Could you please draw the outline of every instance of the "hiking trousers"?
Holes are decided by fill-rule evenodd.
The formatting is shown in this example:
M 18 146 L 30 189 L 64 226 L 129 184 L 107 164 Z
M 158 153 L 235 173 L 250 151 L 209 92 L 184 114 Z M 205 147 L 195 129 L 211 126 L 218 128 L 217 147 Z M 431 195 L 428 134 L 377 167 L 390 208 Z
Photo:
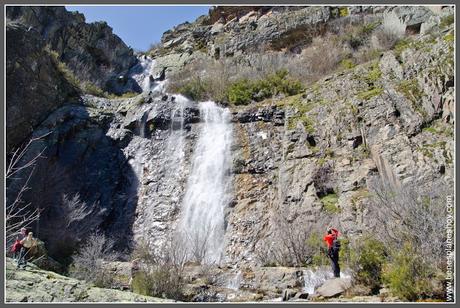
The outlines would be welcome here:
M 339 258 L 339 251 L 337 250 L 330 249 L 328 255 L 331 261 L 332 270 L 334 275 L 334 277 L 340 277 L 340 273 Z
M 19 256 L 17 262 L 17 268 L 19 268 L 21 266 L 25 267 L 27 265 L 27 261 L 29 249 L 25 247 L 21 247 L 19 254 Z

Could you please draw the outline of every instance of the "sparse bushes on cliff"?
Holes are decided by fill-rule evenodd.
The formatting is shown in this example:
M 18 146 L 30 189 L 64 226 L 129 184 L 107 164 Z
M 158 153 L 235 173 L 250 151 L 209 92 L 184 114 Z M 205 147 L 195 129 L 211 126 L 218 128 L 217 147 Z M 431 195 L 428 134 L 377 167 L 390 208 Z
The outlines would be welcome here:
M 304 89 L 300 82 L 289 77 L 287 70 L 280 70 L 272 74 L 267 75 L 265 78 L 253 81 L 246 79 L 242 79 L 234 83 L 229 87 L 227 95 L 229 102 L 235 105 L 243 105 L 248 104 L 252 101 L 259 101 L 277 95 L 282 94 L 288 96 L 294 95 L 299 93 Z
M 444 229 L 446 218 L 446 209 L 444 203 L 448 192 L 445 185 L 427 186 L 402 186 L 389 180 L 377 180 L 370 183 L 372 196 L 370 210 L 373 214 L 371 224 L 375 225 L 374 236 L 383 246 L 388 253 L 385 264 L 382 268 L 381 279 L 389 286 L 391 291 L 399 297 L 408 300 L 414 300 L 426 297 L 444 297 L 442 282 L 438 273 L 445 271 L 443 262 L 445 258 L 444 251 L 446 235 Z M 378 252 L 382 248 L 379 243 L 374 250 Z M 377 273 L 374 273 L 374 279 L 377 279 Z
M 183 300 L 185 283 L 184 272 L 184 268 L 187 256 L 184 246 L 177 240 L 171 240 L 163 246 L 159 253 L 151 249 L 145 244 L 139 244 L 135 249 L 133 253 L 133 257 L 140 266 L 138 270 L 133 276 L 131 286 L 133 292 L 145 295 L 179 300 Z
M 297 220 L 294 221 L 286 212 L 279 210 L 274 216 L 271 225 L 271 234 L 257 245 L 256 252 L 258 258 L 261 263 L 266 266 L 304 266 L 308 264 L 322 265 L 328 262 L 326 255 L 326 250 L 321 236 L 324 231 L 325 221 L 325 217 L 321 217 L 315 222 L 308 222 Z
M 303 89 L 303 85 L 297 80 L 289 76 L 288 70 L 279 70 L 264 74 L 243 70 L 232 73 L 231 63 L 224 60 L 210 63 L 199 62 L 185 70 L 185 73 L 181 72 L 180 76 L 174 76 L 169 85 L 168 91 L 173 92 L 180 93 L 196 101 L 201 101 L 210 99 L 237 105 L 243 105 L 248 104 L 253 101 L 259 101 L 279 94 L 283 94 L 288 96 L 300 93 Z
M 93 283 L 98 287 L 111 287 L 113 280 L 113 275 L 104 268 L 104 262 L 114 261 L 118 258 L 118 254 L 113 251 L 115 242 L 112 238 L 107 238 L 104 234 L 95 232 L 89 236 L 86 241 L 76 254 L 72 257 L 73 261 L 70 267 L 69 274 L 74 277 Z

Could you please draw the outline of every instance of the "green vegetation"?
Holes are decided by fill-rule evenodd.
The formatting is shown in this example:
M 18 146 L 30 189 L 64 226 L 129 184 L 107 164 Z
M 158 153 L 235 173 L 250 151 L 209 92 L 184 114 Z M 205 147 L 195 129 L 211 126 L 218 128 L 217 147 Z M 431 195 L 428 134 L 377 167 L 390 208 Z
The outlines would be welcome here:
M 383 92 L 383 88 L 379 87 L 375 88 L 373 88 L 369 90 L 361 92 L 358 93 L 357 96 L 359 99 L 364 100 L 368 100 L 373 97 L 376 96 L 381 95 Z
M 122 99 L 131 98 L 139 95 L 139 93 L 133 92 L 127 92 L 120 95 L 118 95 L 111 93 L 104 92 L 104 96 L 107 98 L 112 99 Z M 142 99 L 141 101 L 143 102 Z
M 255 89 L 248 79 L 242 79 L 230 85 L 227 96 L 228 96 L 228 100 L 235 105 L 244 105 L 249 104 L 252 100 L 255 90 Z
M 454 15 L 452 14 L 453 15 L 449 15 L 442 18 L 440 23 L 440 27 L 442 28 L 446 28 L 453 24 L 454 22 Z
M 64 62 L 61 61 L 59 55 L 56 51 L 52 50 L 50 46 L 46 45 L 44 49 L 51 57 L 52 61 L 56 68 L 71 85 L 77 89 L 80 89 L 80 82 L 79 80 L 74 74 L 67 66 Z
M 424 117 L 426 117 L 427 113 L 426 112 L 421 105 L 421 100 L 424 94 L 418 83 L 418 81 L 414 78 L 410 79 L 401 81 L 397 87 L 397 90 L 403 94 L 412 104 L 413 108 Z
M 414 301 L 425 296 L 426 295 L 432 293 L 433 286 L 431 282 L 432 278 L 436 275 L 434 269 L 423 260 L 423 256 L 418 253 L 410 244 L 406 244 L 401 251 L 397 251 L 392 254 L 392 261 L 385 265 L 382 277 L 384 282 L 388 284 L 393 294 L 404 300 L 410 301 Z
M 339 16 L 341 17 L 345 17 L 349 15 L 348 8 L 349 7 L 340 7 L 339 10 Z
M 350 255 L 351 268 L 353 269 L 356 283 L 371 287 L 372 292 L 376 292 L 380 287 L 382 280 L 382 270 L 386 260 L 387 254 L 386 249 L 383 243 L 371 237 L 367 236 L 359 240 L 356 246 L 351 250 Z
M 44 49 L 51 57 L 53 62 L 57 69 L 70 84 L 77 89 L 84 93 L 89 94 L 100 97 L 103 97 L 111 99 L 120 98 L 130 98 L 138 95 L 138 93 L 132 92 L 128 92 L 121 95 L 118 95 L 106 92 L 91 82 L 89 81 L 82 81 L 77 78 L 73 72 L 69 69 L 65 63 L 60 60 L 59 55 L 56 51 L 52 50 L 48 44 Z
M 261 101 L 265 99 L 279 94 L 283 94 L 287 96 L 295 95 L 303 91 L 303 87 L 300 81 L 290 78 L 287 70 L 280 70 L 272 74 L 267 75 L 265 78 L 253 81 L 246 79 L 241 79 L 231 84 L 227 91 L 227 97 L 229 102 L 235 105 L 245 105 L 250 103 L 253 101 Z
M 345 70 L 354 68 L 356 65 L 352 59 L 344 59 L 340 61 L 340 65 L 342 69 L 346 69 Z
M 199 77 L 195 77 L 195 78 L 190 79 L 188 83 L 184 84 L 183 86 L 178 89 L 178 92 L 186 96 L 195 101 L 202 100 L 206 97 L 206 85 L 204 81 Z
M 373 61 L 369 66 L 369 71 L 363 76 L 358 76 L 357 78 L 367 83 L 369 87 L 367 89 L 357 93 L 357 97 L 362 100 L 368 100 L 375 96 L 381 95 L 383 92 L 383 88 L 375 84 L 381 79 L 382 73 L 379 66 L 379 61 Z
M 454 42 L 454 33 L 453 31 L 449 33 L 443 37 L 444 41 L 449 43 Z
M 132 283 L 132 289 L 134 293 L 137 293 L 142 295 L 175 299 L 179 300 L 183 299 L 183 291 L 184 281 L 180 275 L 176 273 L 176 270 L 170 266 L 156 266 L 148 272 L 142 271 L 138 272 L 133 278 Z
M 106 93 L 101 89 L 92 83 L 87 81 L 86 81 L 82 83 L 81 84 L 81 88 L 83 91 L 83 92 L 96 96 L 102 97 L 106 96 Z
M 399 61 L 402 53 L 402 52 L 408 48 L 412 42 L 413 41 L 409 38 L 403 38 L 399 40 L 398 40 L 394 47 L 394 52 L 395 56 Z
M 338 198 L 336 194 L 334 193 L 330 193 L 320 198 L 320 202 L 321 201 L 323 205 L 323 209 L 328 213 L 332 214 L 341 212 L 340 208 L 337 206 L 338 200 Z
M 375 61 L 370 64 L 368 73 L 363 77 L 364 81 L 367 83 L 372 85 L 377 82 L 381 78 L 382 74 L 381 69 L 380 71 L 379 62 L 377 61 Z

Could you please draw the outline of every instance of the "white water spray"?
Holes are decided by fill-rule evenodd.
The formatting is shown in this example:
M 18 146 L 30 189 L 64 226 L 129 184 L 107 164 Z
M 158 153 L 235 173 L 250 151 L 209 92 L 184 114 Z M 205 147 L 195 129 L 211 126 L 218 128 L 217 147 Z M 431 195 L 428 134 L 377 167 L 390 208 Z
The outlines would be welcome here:
M 224 246 L 224 210 L 230 199 L 230 179 L 231 159 L 230 148 L 232 140 L 232 128 L 230 122 L 230 113 L 228 109 L 221 108 L 212 101 L 199 103 L 200 114 L 203 122 L 201 132 L 197 142 L 192 162 L 192 170 L 188 180 L 187 187 L 182 204 L 182 216 L 179 222 L 178 230 L 188 253 L 189 259 L 206 263 L 217 263 L 221 260 Z
M 161 81 L 155 80 L 152 74 L 153 69 L 155 66 L 156 61 L 145 55 L 138 58 L 139 62 L 133 69 L 130 75 L 139 85 L 144 93 L 149 91 L 162 93 L 164 91 L 166 80 Z
M 304 284 L 303 291 L 309 294 L 314 294 L 315 290 L 322 285 L 328 280 L 334 278 L 334 275 L 329 267 L 322 267 L 318 268 L 312 269 L 307 269 L 303 271 Z M 340 273 L 340 278 L 347 280 L 351 280 L 351 275 L 348 270 Z

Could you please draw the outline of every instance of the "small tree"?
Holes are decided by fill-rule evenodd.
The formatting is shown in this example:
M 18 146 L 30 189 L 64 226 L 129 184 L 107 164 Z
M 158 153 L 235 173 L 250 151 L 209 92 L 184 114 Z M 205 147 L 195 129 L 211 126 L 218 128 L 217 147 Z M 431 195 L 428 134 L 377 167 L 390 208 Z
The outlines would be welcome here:
M 151 250 L 146 243 L 139 243 L 133 251 L 133 256 L 142 266 L 140 270 L 132 277 L 132 290 L 137 293 L 145 295 L 181 300 L 184 298 L 183 289 L 185 284 L 184 275 L 184 270 L 187 254 L 182 243 L 175 238 L 164 244 L 161 250 L 157 251 Z
M 110 287 L 112 283 L 112 277 L 110 273 L 108 273 L 104 267 L 104 262 L 109 262 L 117 260 L 119 256 L 113 249 L 115 243 L 113 239 L 107 237 L 103 234 L 99 232 L 95 232 L 88 236 L 84 245 L 82 245 L 77 254 L 72 257 L 73 261 L 70 268 L 70 273 L 73 277 L 94 283 L 97 287 Z
M 41 136 L 32 138 L 24 146 L 20 147 L 13 151 L 10 157 L 5 174 L 6 184 L 6 192 L 7 196 L 6 201 L 5 217 L 6 227 L 6 240 L 8 244 L 18 234 L 21 228 L 30 226 L 39 219 L 40 211 L 38 208 L 33 208 L 32 203 L 25 203 L 23 199 L 24 195 L 29 189 L 29 183 L 38 160 L 42 157 L 46 148 L 42 148 L 38 153 L 33 153 L 32 148 L 35 143 L 49 134 L 46 134 Z

